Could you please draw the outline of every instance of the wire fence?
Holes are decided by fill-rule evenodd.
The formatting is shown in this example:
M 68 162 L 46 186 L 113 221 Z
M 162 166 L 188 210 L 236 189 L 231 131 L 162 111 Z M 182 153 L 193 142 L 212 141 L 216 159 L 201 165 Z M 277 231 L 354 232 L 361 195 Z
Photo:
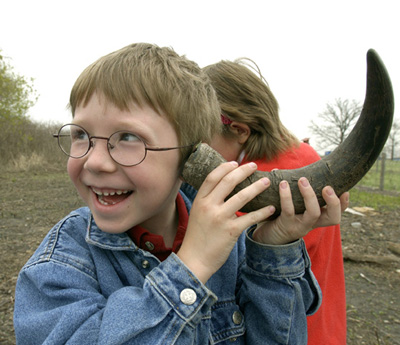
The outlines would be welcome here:
M 392 160 L 388 159 L 384 153 L 381 156 L 370 170 L 365 176 L 358 184 L 358 186 L 367 187 L 375 189 L 382 191 L 389 191 L 400 192 L 400 159 L 396 159 Z

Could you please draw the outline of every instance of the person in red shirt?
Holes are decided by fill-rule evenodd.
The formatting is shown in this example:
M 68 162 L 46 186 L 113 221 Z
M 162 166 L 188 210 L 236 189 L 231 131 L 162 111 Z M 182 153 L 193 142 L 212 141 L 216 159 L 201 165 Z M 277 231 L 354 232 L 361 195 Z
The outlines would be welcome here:
M 320 159 L 319 155 L 308 143 L 299 141 L 282 123 L 279 117 L 279 108 L 278 103 L 256 64 L 251 59 L 240 59 L 233 62 L 224 60 L 218 63 L 202 68 L 211 80 L 221 106 L 221 134 L 214 137 L 209 145 L 218 152 L 228 161 L 237 160 L 241 165 L 253 160 L 261 171 L 270 171 L 274 169 L 296 169 L 311 164 Z M 341 242 L 340 225 L 314 229 L 304 238 L 311 261 L 313 271 L 321 287 L 323 299 L 320 309 L 313 315 L 308 317 L 308 344 L 317 345 L 346 345 L 346 307 L 344 271 Z

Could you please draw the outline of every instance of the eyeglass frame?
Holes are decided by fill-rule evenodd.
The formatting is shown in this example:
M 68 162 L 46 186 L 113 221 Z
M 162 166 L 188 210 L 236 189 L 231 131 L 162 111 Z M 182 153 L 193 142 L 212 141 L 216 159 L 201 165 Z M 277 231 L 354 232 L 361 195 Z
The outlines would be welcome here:
M 148 147 L 141 137 L 136 134 L 132 132 L 120 130 L 113 133 L 108 137 L 96 136 L 90 136 L 89 132 L 86 129 L 79 125 L 69 123 L 71 124 L 66 124 L 60 127 L 57 134 L 53 134 L 52 136 L 57 139 L 58 145 L 63 153 L 69 157 L 74 159 L 78 159 L 82 158 L 88 154 L 91 148 L 94 148 L 94 143 L 92 139 L 98 139 L 107 140 L 107 150 L 112 160 L 116 163 L 122 166 L 126 167 L 130 167 L 135 166 L 140 164 L 144 161 L 147 156 L 147 151 L 167 151 L 171 150 L 191 147 L 195 146 L 192 152 L 195 152 L 200 143 L 194 143 L 187 145 L 172 147 L 164 147 L 162 148 L 158 147 L 154 148 Z M 115 160 L 111 154 L 110 150 L 110 146 L 112 146 L 109 141 L 111 137 L 115 134 L 121 132 L 127 133 L 132 134 L 138 138 L 144 145 L 145 151 L 143 158 L 140 162 L 130 165 L 122 164 Z M 88 142 L 89 142 L 87 151 L 83 154 L 81 156 L 77 157 L 72 156 L 66 152 L 63 148 L 60 143 L 60 133 L 62 129 L 67 126 L 76 126 L 82 129 L 88 136 Z

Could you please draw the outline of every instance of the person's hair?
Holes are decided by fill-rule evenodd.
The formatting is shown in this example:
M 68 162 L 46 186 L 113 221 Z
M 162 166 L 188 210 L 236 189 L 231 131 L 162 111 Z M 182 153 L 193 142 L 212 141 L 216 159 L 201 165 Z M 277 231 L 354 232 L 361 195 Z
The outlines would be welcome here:
M 112 103 L 122 110 L 129 110 L 130 105 L 134 103 L 140 106 L 147 105 L 153 108 L 157 113 L 165 115 L 175 128 L 179 141 L 179 145 L 188 145 L 202 141 L 208 142 L 213 135 L 219 131 L 220 107 L 214 90 L 208 78 L 198 65 L 184 56 L 179 56 L 172 48 L 162 47 L 145 43 L 135 43 L 102 57 L 86 68 L 77 79 L 71 91 L 69 103 L 73 117 L 78 106 L 85 106 L 95 92 L 104 96 L 106 100 Z M 181 157 L 186 157 L 192 148 L 181 149 Z
M 203 69 L 209 77 L 214 88 L 215 88 L 223 116 L 225 116 L 230 120 L 246 124 L 250 127 L 251 133 L 243 148 L 247 156 L 247 160 L 264 159 L 270 160 L 294 146 L 299 144 L 299 140 L 281 123 L 279 116 L 279 105 L 258 67 L 252 60 L 245 58 L 241 58 L 233 62 L 225 60 L 219 62 L 205 67 Z M 229 128 L 229 124 L 220 123 L 223 128 L 222 133 L 224 136 L 229 137 L 233 135 Z M 251 61 L 256 67 L 258 75 L 253 72 L 254 67 L 250 66 L 246 61 Z

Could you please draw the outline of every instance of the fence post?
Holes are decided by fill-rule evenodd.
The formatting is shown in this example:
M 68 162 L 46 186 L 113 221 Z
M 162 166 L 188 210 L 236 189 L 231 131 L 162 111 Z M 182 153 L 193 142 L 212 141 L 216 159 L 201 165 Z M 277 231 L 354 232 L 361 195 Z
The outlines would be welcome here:
M 380 191 L 383 191 L 384 189 L 385 169 L 386 153 L 383 152 L 381 156 L 381 166 L 380 183 Z

